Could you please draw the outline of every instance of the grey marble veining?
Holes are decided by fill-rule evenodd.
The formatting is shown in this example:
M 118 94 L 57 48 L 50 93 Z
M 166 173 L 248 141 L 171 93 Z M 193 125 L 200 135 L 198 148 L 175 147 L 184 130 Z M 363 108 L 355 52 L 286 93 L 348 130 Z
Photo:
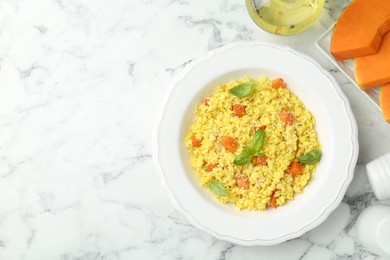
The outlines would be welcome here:
M 361 247 L 355 236 L 354 225 L 357 217 L 363 209 L 377 202 L 368 184 L 364 169 L 365 163 L 389 151 L 390 143 L 390 126 L 384 122 L 380 114 L 316 48 L 314 42 L 336 19 L 345 5 L 345 1 L 329 0 L 319 20 L 307 31 L 291 37 L 279 37 L 264 32 L 255 26 L 246 12 L 243 1 L 233 0 L 206 1 L 172 0 L 120 0 L 114 1 L 92 0 L 16 0 L 0 1 L 0 259 L 116 260 L 121 259 L 362 259 L 380 259 Z M 239 40 L 265 41 L 290 46 L 312 56 L 336 77 L 350 101 L 359 126 L 360 163 L 353 182 L 341 204 L 323 224 L 299 238 L 272 247 L 244 247 L 217 240 L 190 225 L 170 204 L 154 170 L 151 155 L 151 133 L 158 106 L 170 81 L 188 62 L 211 49 Z

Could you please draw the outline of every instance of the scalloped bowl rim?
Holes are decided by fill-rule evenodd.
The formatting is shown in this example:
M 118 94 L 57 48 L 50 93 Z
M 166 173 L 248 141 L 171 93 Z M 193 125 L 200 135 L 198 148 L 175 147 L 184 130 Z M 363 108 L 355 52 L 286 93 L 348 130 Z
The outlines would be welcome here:
M 242 41 L 229 44 L 211 51 L 187 64 L 183 70 L 175 76 L 168 88 L 158 110 L 153 131 L 153 161 L 162 185 L 165 189 L 172 204 L 187 220 L 197 228 L 214 236 L 219 239 L 228 241 L 237 244 L 249 246 L 256 245 L 271 245 L 278 244 L 290 239 L 298 237 L 322 223 L 329 215 L 340 203 L 345 193 L 348 186 L 352 180 L 354 170 L 357 160 L 359 148 L 358 143 L 358 129 L 348 100 L 342 91 L 337 82 L 330 73 L 325 70 L 314 60 L 310 57 L 291 48 L 267 43 Z M 250 48 L 260 50 L 270 48 L 296 57 L 312 64 L 311 66 L 326 78 L 330 82 L 333 87 L 332 89 L 337 95 L 340 100 L 340 104 L 343 108 L 349 124 L 350 130 L 349 136 L 352 149 L 348 155 L 348 160 L 345 164 L 345 178 L 338 190 L 333 196 L 331 202 L 323 207 L 318 213 L 316 217 L 307 221 L 304 225 L 298 226 L 292 231 L 284 233 L 279 231 L 279 234 L 265 238 L 258 234 L 250 234 L 250 235 L 234 233 L 226 234 L 216 230 L 211 224 L 204 220 L 200 220 L 193 216 L 194 212 L 187 204 L 183 205 L 179 201 L 178 192 L 172 184 L 172 177 L 165 171 L 164 158 L 159 154 L 161 138 L 159 139 L 161 125 L 164 124 L 164 118 L 167 108 L 169 111 L 169 99 L 177 87 L 189 74 L 193 70 L 197 70 L 201 66 L 206 64 L 209 60 L 218 55 L 224 55 L 241 49 Z M 211 206 L 207 209 L 212 209 L 217 208 L 215 212 L 220 212 L 221 208 L 216 204 Z M 187 104 L 188 107 L 193 108 L 194 104 Z M 184 167 L 183 170 L 185 173 L 189 169 Z M 200 204 L 202 199 L 195 198 Z M 226 215 L 223 211 L 220 216 L 222 217 Z M 191 97 L 193 103 L 195 97 Z

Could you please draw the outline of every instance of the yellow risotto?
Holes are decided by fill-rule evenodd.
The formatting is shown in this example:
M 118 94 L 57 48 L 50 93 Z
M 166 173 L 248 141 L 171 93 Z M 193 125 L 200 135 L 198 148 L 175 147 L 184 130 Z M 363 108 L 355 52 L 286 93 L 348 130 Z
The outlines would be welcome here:
M 214 194 L 215 198 L 224 203 L 234 203 L 237 209 L 263 210 L 270 206 L 275 208 L 293 199 L 295 193 L 301 193 L 315 170 L 321 155 L 321 148 L 315 129 L 315 119 L 298 98 L 288 88 L 283 79 L 268 80 L 265 76 L 257 81 L 249 78 L 242 78 L 216 87 L 213 94 L 205 99 L 195 110 L 196 115 L 185 139 L 186 146 L 192 157 L 191 162 L 202 185 L 210 189 Z

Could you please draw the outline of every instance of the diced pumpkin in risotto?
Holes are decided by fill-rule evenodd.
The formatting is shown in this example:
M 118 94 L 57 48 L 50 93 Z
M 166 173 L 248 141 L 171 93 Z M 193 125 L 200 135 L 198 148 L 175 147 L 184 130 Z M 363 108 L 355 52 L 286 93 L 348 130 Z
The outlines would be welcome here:
M 201 184 L 207 188 L 213 183 L 212 190 L 215 194 L 215 198 L 223 203 L 233 203 L 238 210 L 244 209 L 251 210 L 264 210 L 270 207 L 276 208 L 281 206 L 294 198 L 294 193 L 301 193 L 315 171 L 318 162 L 308 165 L 299 163 L 297 159 L 313 150 L 322 150 L 315 129 L 315 119 L 294 93 L 288 89 L 288 84 L 280 77 L 272 81 L 263 76 L 260 80 L 242 78 L 216 87 L 212 95 L 208 96 L 195 110 L 195 117 L 189 128 L 185 139 L 186 147 L 192 158 L 191 163 Z

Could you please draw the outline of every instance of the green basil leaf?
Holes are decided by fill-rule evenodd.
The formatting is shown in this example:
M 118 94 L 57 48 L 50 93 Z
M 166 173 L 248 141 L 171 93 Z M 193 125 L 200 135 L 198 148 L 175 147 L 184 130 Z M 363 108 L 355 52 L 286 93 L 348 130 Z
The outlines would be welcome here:
M 257 130 L 254 135 L 254 136 L 251 141 L 249 147 L 256 152 L 260 152 L 261 149 L 264 143 L 265 137 L 265 131 L 263 130 Z
M 249 151 L 244 151 L 239 154 L 235 159 L 233 163 L 236 165 L 240 166 L 244 165 L 253 159 L 253 153 L 255 153 L 251 150 L 247 150 Z
M 243 149 L 243 151 L 250 151 L 255 152 L 248 146 L 244 146 Z
M 254 155 L 255 156 L 264 156 L 264 154 L 258 151 L 259 152 L 255 152 Z
M 220 181 L 212 180 L 209 184 L 209 189 L 215 194 L 221 196 L 228 196 L 229 194 L 229 193 L 222 183 L 218 182 Z
M 254 87 L 254 82 L 251 80 L 249 80 L 249 81 L 242 83 L 230 89 L 229 92 L 234 95 L 241 98 L 250 96 L 252 94 Z
M 320 161 L 321 157 L 321 151 L 319 150 L 313 150 L 309 152 L 298 158 L 298 160 L 300 163 L 307 164 L 314 164 Z

